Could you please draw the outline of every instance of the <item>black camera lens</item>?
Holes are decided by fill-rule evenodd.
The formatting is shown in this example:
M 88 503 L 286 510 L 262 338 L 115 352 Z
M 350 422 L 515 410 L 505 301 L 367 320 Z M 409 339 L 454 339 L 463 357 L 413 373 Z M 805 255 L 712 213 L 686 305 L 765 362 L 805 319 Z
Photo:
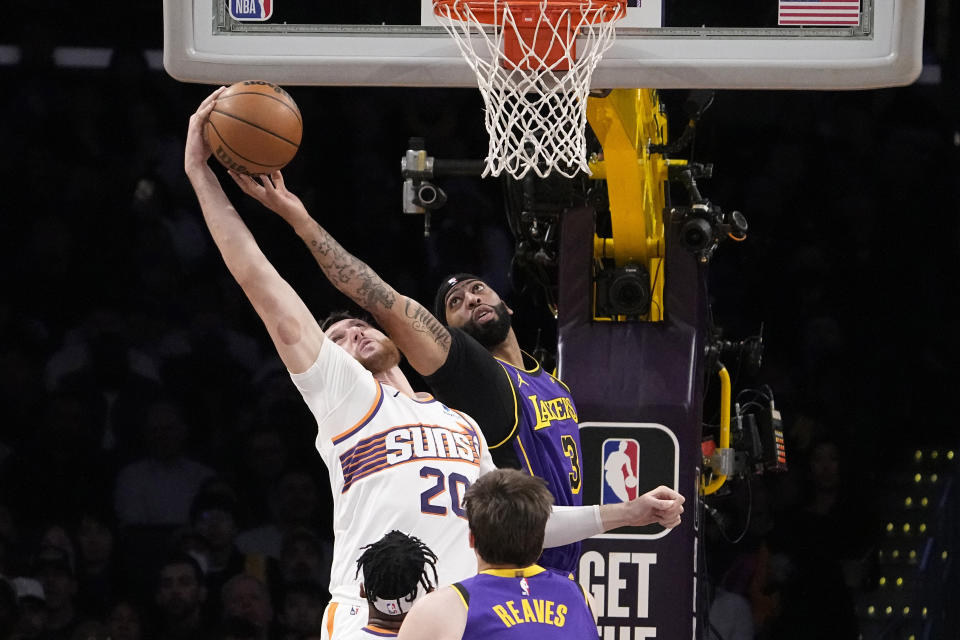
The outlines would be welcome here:
M 681 229 L 681 242 L 688 250 L 695 251 L 700 251 L 706 248 L 712 240 L 713 235 L 711 225 L 705 220 L 701 218 L 691 218 L 684 223 Z
M 634 316 L 641 316 L 649 313 L 651 302 L 651 290 L 649 282 L 649 273 L 645 267 L 635 263 L 631 263 L 621 268 L 615 269 L 607 269 L 599 274 L 597 280 L 597 309 L 598 315 L 609 317 L 617 315 Z
M 428 183 L 424 183 L 420 187 L 417 194 L 422 206 L 431 205 L 436 201 L 438 195 L 434 186 Z
M 621 274 L 613 280 L 610 289 L 610 300 L 614 307 L 623 315 L 644 315 L 649 311 L 650 303 L 650 291 L 648 283 L 640 280 L 635 274 Z

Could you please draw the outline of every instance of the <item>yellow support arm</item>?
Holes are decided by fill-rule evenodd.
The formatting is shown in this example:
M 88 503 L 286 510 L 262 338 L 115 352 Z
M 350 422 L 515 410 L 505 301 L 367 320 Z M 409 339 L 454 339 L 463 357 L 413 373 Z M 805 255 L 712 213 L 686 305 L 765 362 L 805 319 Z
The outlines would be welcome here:
M 612 258 L 617 268 L 633 262 L 645 265 L 650 275 L 652 304 L 647 320 L 658 321 L 663 319 L 663 288 L 664 228 L 663 224 L 664 192 L 667 176 L 667 163 L 661 154 L 650 154 L 650 144 L 664 144 L 666 140 L 666 117 L 662 112 L 656 91 L 649 89 L 615 89 L 603 98 L 589 97 L 587 108 L 588 120 L 603 149 L 602 157 L 591 161 L 590 166 L 594 178 L 607 180 L 613 238 L 595 238 L 595 259 Z

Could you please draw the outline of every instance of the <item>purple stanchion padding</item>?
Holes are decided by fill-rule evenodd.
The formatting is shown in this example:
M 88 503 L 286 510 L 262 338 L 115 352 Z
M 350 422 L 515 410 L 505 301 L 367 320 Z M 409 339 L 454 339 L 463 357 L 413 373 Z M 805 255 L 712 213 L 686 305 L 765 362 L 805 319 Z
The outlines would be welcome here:
M 682 525 L 667 534 L 657 525 L 618 533 L 633 537 L 591 539 L 584 542 L 579 579 L 597 601 L 602 640 L 637 640 L 641 638 L 700 638 L 695 609 L 697 534 L 696 512 L 704 378 L 704 342 L 707 314 L 707 295 L 704 270 L 693 256 L 668 236 L 665 266 L 664 321 L 659 323 L 635 322 L 592 322 L 592 263 L 594 212 L 588 207 L 563 213 L 559 281 L 559 367 L 561 377 L 571 389 L 581 426 L 584 504 L 600 502 L 614 493 L 611 482 L 624 482 L 604 469 L 615 448 L 608 443 L 623 440 L 639 443 L 637 491 L 641 493 L 661 483 L 672 486 L 687 498 Z M 623 449 L 636 460 L 633 447 L 628 444 Z M 624 426 L 590 425 L 594 423 L 628 423 Z

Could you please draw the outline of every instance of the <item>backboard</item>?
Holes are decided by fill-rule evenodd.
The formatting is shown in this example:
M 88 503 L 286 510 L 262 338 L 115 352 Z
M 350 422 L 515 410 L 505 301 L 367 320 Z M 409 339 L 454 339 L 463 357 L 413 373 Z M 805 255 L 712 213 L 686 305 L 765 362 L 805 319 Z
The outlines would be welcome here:
M 630 0 L 627 15 L 617 29 L 616 40 L 593 74 L 592 88 L 727 89 L 865 89 L 909 84 L 920 74 L 924 0 L 741 0 L 734 2 L 675 0 Z M 304 2 L 300 0 L 164 0 L 164 66 L 172 77 L 187 82 L 222 84 L 255 77 L 287 85 L 473 87 L 477 82 L 451 38 L 433 18 L 431 0 L 396 2 Z

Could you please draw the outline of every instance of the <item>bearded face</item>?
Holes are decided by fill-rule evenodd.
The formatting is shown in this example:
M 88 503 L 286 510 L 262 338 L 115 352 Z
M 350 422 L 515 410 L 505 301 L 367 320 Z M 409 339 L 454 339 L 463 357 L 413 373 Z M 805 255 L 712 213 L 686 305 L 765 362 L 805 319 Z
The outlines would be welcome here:
M 462 330 L 475 339 L 485 348 L 490 349 L 500 344 L 506 339 L 511 327 L 510 315 L 505 303 L 501 301 L 493 307 L 496 316 L 481 323 L 472 318 L 461 326 Z

